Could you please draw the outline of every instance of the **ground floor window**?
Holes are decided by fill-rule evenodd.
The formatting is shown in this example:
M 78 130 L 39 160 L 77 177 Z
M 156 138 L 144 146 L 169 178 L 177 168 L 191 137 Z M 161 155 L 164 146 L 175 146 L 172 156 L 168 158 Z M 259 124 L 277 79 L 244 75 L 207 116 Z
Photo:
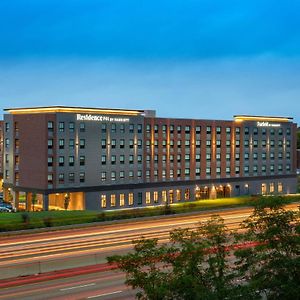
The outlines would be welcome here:
M 106 208 L 107 203 L 106 202 L 106 195 L 101 195 L 101 206 L 102 208 Z
M 173 190 L 169 190 L 169 203 L 173 203 L 174 201 L 174 191 Z
M 116 205 L 116 195 L 114 194 L 112 194 L 110 198 L 111 202 L 111 207 L 117 206 Z
M 130 206 L 134 204 L 134 194 L 133 193 L 129 193 L 128 198 L 128 205 L 130 205 Z
M 177 189 L 176 192 L 176 200 L 179 201 L 181 200 L 181 190 Z
M 264 183 L 262 183 L 261 186 L 261 194 L 264 195 L 267 193 L 267 185 Z
M 154 202 L 154 203 L 158 203 L 158 192 L 156 191 L 154 191 L 154 196 L 153 194 Z
M 185 189 L 185 200 L 189 200 L 190 198 L 190 189 Z
M 167 201 L 167 195 L 166 191 L 162 191 L 162 201 L 165 202 Z
M 278 193 L 282 193 L 283 191 L 283 186 L 281 182 L 278 182 L 277 189 L 278 189 Z
M 146 204 L 150 204 L 151 202 L 151 193 L 150 192 L 146 192 Z
M 119 198 L 120 202 L 120 206 L 124 206 L 125 204 L 125 194 L 123 193 L 121 194 L 120 194 Z
M 270 193 L 274 193 L 275 190 L 274 183 L 270 183 L 269 187 Z

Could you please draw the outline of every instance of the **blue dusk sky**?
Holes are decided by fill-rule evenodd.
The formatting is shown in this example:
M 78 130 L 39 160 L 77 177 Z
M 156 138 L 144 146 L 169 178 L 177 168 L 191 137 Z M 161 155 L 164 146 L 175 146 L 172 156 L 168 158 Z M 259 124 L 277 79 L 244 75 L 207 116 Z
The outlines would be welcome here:
M 77 106 L 124 108 L 155 109 L 158 116 L 167 117 L 217 119 L 232 119 L 233 114 L 274 115 L 290 116 L 300 123 L 300 1 L 225 0 L 113 0 L 0 0 L 0 108 L 30 106 L 62 105 Z

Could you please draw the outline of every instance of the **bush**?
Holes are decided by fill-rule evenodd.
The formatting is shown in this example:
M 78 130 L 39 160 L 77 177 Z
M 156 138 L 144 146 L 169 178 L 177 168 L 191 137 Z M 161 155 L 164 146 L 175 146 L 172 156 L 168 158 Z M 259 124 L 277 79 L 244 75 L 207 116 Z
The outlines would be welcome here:
M 47 227 L 52 227 L 53 225 L 53 220 L 51 216 L 47 216 L 49 217 L 44 217 L 43 220 L 44 225 Z

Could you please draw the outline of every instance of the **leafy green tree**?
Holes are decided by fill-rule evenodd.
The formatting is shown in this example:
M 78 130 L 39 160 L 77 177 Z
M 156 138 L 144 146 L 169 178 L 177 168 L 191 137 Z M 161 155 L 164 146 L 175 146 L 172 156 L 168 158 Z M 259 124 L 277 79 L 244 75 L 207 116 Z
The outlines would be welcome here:
M 237 265 L 240 275 L 244 277 L 250 290 L 259 296 L 263 296 L 267 299 L 300 299 L 300 252 L 299 211 L 288 211 L 284 209 L 280 198 L 273 197 L 269 197 L 264 199 L 255 207 L 254 212 L 249 218 L 244 221 L 242 227 L 246 231 L 239 237 L 244 241 L 253 241 L 257 246 L 236 251 Z
M 243 288 L 234 281 L 236 276 L 233 270 L 232 266 L 230 254 L 227 250 L 227 242 L 232 237 L 228 232 L 223 220 L 216 216 L 207 222 L 201 223 L 195 230 L 187 229 L 178 229 L 170 232 L 170 243 L 166 244 L 158 244 L 157 239 L 141 239 L 134 242 L 134 249 L 133 253 L 108 257 L 109 263 L 117 263 L 119 268 L 126 273 L 126 284 L 138 290 L 137 297 L 139 299 L 220 299 L 240 299 L 242 296 Z

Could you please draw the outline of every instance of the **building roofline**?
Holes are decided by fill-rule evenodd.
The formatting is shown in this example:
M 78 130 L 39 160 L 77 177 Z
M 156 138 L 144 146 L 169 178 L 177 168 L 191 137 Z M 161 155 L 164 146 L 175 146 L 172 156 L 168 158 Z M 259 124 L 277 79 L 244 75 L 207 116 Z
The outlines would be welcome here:
M 3 110 L 12 114 L 25 114 L 48 113 L 57 113 L 61 112 L 70 113 L 92 113 L 113 114 L 136 115 L 144 115 L 154 111 L 148 110 L 135 110 L 116 108 L 117 109 L 111 108 L 102 108 L 88 107 L 68 106 L 57 105 L 53 106 L 44 106 L 28 107 L 6 108 Z
M 291 122 L 293 119 L 293 117 L 274 116 L 270 116 L 252 115 L 234 115 L 234 120 L 239 122 L 246 121 L 268 121 L 287 122 Z

